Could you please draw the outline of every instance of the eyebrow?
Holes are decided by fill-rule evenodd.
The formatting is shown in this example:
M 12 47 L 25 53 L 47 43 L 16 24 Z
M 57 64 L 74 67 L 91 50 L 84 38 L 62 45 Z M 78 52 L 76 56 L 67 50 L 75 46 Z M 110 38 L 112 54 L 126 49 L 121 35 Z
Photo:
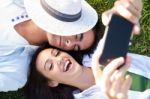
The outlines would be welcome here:
M 83 32 L 80 37 L 80 41 L 84 40 L 83 39 L 83 35 L 84 37 Z M 80 46 L 78 44 L 78 51 L 81 50 Z
M 49 60 L 50 59 L 47 59 L 44 64 L 44 68 L 46 71 L 46 65 Z
M 80 34 L 79 42 L 80 41 L 82 41 L 84 35 L 82 34 L 84 33 Z M 80 46 L 78 44 L 78 50 L 77 51 L 81 50 Z M 77 35 L 76 36 L 77 38 Z
M 80 37 L 80 41 L 82 41 L 83 37 L 83 32 Z

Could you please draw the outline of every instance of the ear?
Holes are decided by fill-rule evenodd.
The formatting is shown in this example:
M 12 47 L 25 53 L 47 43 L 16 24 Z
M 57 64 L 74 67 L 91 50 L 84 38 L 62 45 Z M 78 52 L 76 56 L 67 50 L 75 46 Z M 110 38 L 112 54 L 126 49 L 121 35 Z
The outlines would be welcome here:
M 56 87 L 60 84 L 56 81 L 48 81 L 48 86 L 52 87 Z

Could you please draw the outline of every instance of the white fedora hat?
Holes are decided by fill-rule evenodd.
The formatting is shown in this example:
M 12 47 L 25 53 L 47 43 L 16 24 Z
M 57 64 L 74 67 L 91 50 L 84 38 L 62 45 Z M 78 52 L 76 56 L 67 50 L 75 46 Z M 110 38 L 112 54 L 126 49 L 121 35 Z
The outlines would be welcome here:
M 98 16 L 96 11 L 84 0 L 24 0 L 25 7 L 27 12 L 29 16 L 33 21 L 36 25 L 37 25 L 42 29 L 50 33 L 57 35 L 65 36 L 74 35 L 86 32 L 94 27 L 98 19 Z

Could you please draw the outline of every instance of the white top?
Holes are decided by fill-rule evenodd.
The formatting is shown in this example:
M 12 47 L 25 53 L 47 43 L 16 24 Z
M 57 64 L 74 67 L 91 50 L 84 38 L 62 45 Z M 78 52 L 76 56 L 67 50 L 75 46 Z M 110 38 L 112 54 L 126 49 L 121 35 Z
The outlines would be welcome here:
M 29 19 L 23 6 L 23 0 L 0 0 L 0 23 L 0 91 L 5 91 L 3 92 L 18 90 L 18 88 L 22 88 L 25 84 L 27 80 L 28 67 L 30 60 L 31 56 L 37 47 L 35 46 L 29 45 L 28 41 L 25 40 L 22 36 L 18 34 L 14 28 L 14 25 L 24 21 L 29 20 Z
M 136 54 L 129 53 L 128 55 L 131 56 L 132 60 L 131 65 L 128 71 L 135 74 L 141 75 L 149 79 L 150 79 L 150 57 Z M 99 85 L 95 85 L 82 92 L 77 94 L 74 94 L 75 98 L 76 99 L 107 99 L 106 95 L 105 94 L 101 92 L 101 89 Z M 128 99 L 150 99 L 150 89 L 146 90 L 144 92 L 134 91 L 129 90 L 128 95 Z M 83 64 L 88 67 L 92 66 L 91 65 L 91 57 L 90 57 L 87 55 L 85 55 L 83 60 Z M 91 54 L 90 56 L 92 56 Z
M 86 90 L 83 91 L 83 92 L 76 94 L 74 94 L 75 99 L 109 99 L 103 92 L 102 94 L 101 87 L 97 85 L 95 85 L 91 87 Z M 150 99 L 150 89 L 147 90 L 143 92 L 129 91 L 128 94 L 128 99 Z
M 6 44 L 10 45 L 14 44 L 12 45 L 29 45 L 28 41 L 27 41 L 19 34 L 18 34 L 14 28 L 14 24 L 15 25 L 19 23 L 24 21 L 29 20 L 28 15 L 27 16 L 25 9 L 23 7 L 17 6 L 20 4 L 15 4 L 17 3 L 13 1 L 18 1 L 16 0 L 1 0 L 0 3 L 1 4 L 0 9 L 0 14 L 1 12 L 0 19 L 0 31 L 1 35 L 0 36 L 0 40 L 1 44 L 7 45 Z M 19 1 L 21 0 L 18 0 Z

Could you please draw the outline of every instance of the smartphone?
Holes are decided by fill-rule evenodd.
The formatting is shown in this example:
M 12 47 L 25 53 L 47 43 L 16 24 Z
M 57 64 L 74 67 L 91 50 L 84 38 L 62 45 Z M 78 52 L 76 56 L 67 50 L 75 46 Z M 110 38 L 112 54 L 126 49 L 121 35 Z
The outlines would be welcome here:
M 128 48 L 131 34 L 133 27 L 133 23 L 120 16 L 116 14 L 113 14 L 110 21 L 109 25 L 105 28 L 105 31 L 103 40 L 104 40 L 102 48 L 102 54 L 100 60 L 99 58 L 99 63 L 104 66 L 106 66 L 111 60 L 119 57 L 123 57 L 125 58 L 128 51 Z

